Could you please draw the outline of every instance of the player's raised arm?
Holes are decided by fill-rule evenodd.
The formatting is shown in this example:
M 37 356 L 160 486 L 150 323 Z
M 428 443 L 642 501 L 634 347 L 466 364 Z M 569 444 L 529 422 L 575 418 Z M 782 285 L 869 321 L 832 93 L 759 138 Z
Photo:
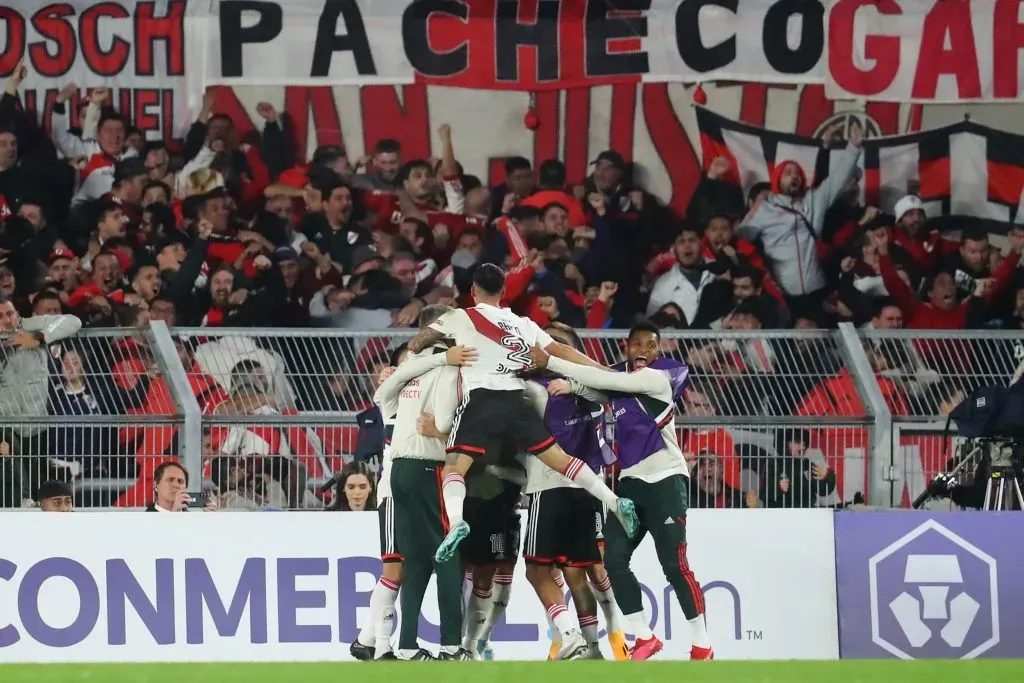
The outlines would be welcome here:
M 549 353 L 538 345 L 531 349 L 531 356 L 535 365 L 539 367 L 545 367 L 563 376 L 599 390 L 612 392 L 656 395 L 667 391 L 671 392 L 671 384 L 668 377 L 663 373 L 645 368 L 631 373 L 609 371 L 605 368 L 598 369 L 590 366 L 564 360 Z
M 602 371 L 607 372 L 613 371 L 568 345 L 553 341 L 543 348 L 548 354 L 554 357 L 570 363 L 582 365 Z
M 418 353 L 446 338 L 447 334 L 431 327 L 427 327 L 419 332 L 408 344 L 409 351 L 413 353 Z
M 555 340 L 544 330 L 528 318 L 523 318 L 533 336 L 533 345 L 541 346 L 548 354 L 570 362 L 589 366 L 595 368 L 606 370 L 603 366 L 577 350 L 573 347 Z M 526 342 L 530 343 L 529 335 Z
M 462 366 L 473 362 L 477 357 L 476 349 L 460 346 L 450 348 L 444 353 L 438 353 L 427 356 L 407 360 L 398 367 L 378 388 L 373 397 L 374 402 L 383 409 L 392 406 L 396 409 L 398 397 L 403 387 L 410 381 L 424 374 L 432 369 L 446 365 Z
M 469 323 L 465 311 L 461 309 L 451 309 L 433 319 L 428 326 L 421 322 L 422 331 L 408 343 L 411 352 L 417 353 L 444 339 L 453 339 L 459 330 L 465 330 Z

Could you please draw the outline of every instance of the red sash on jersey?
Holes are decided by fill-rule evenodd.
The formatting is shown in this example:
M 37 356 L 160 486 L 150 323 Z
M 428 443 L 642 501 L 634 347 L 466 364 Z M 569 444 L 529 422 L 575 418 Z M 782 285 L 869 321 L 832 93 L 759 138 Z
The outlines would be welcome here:
M 502 340 L 510 334 L 486 318 L 480 311 L 475 308 L 469 308 L 466 312 L 477 331 L 484 336 L 502 346 Z

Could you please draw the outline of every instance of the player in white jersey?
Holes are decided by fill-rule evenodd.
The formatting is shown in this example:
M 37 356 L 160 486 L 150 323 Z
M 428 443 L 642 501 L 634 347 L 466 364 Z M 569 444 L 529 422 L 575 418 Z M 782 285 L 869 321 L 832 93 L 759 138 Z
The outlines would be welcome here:
M 472 294 L 477 304 L 474 308 L 449 311 L 409 342 L 410 351 L 419 352 L 445 338 L 454 339 L 455 343 L 476 349 L 479 358 L 460 371 L 462 395 L 448 443 L 449 456 L 442 485 L 443 499 L 451 530 L 437 551 L 435 560 L 444 564 L 455 556 L 458 546 L 471 530 L 462 516 L 466 492 L 465 475 L 478 457 L 488 464 L 502 464 L 501 459 L 505 454 L 523 451 L 537 457 L 549 467 L 565 475 L 607 505 L 628 533 L 636 530 L 638 524 L 632 500 L 618 498 L 584 462 L 566 453 L 555 441 L 525 395 L 525 381 L 518 374 L 532 365 L 530 349 L 537 344 L 556 357 L 598 368 L 602 367 L 571 347 L 556 342 L 533 322 L 499 306 L 504 292 L 505 272 L 491 264 L 482 264 L 474 270 Z
M 446 457 L 443 442 L 419 434 L 417 422 L 423 413 L 433 413 L 441 423 L 440 429 L 448 430 L 457 405 L 458 369 L 452 366 L 469 362 L 475 358 L 474 350 L 461 347 L 450 348 L 437 344 L 410 355 L 379 387 L 374 398 L 384 413 L 396 412 L 396 420 L 390 446 L 391 521 L 394 529 L 396 552 L 403 557 L 403 580 L 400 598 L 403 615 L 419 615 L 430 576 L 434 573 L 433 556 L 448 531 L 441 503 L 441 473 Z M 438 600 L 441 631 L 441 649 L 438 660 L 469 660 L 469 653 L 460 649 L 462 626 L 462 573 L 457 564 L 436 566 Z M 412 616 L 401 621 L 398 659 L 427 659 L 427 653 L 419 648 L 417 640 L 418 619 Z M 420 325 L 428 325 L 450 309 L 445 306 L 428 306 L 420 315 Z
M 392 412 L 381 411 L 384 428 L 384 442 L 382 470 L 377 489 L 379 527 L 382 574 L 371 595 L 368 620 L 361 629 L 357 639 L 351 646 L 350 653 L 356 660 L 392 659 L 390 640 L 394 625 L 395 606 L 402 579 L 402 558 L 395 545 L 393 505 L 391 501 L 390 484 L 390 473 L 392 457 L 391 443 L 395 425 L 397 406 L 391 406 Z M 402 344 L 391 353 L 389 367 L 382 372 L 379 380 L 381 385 L 408 356 L 407 344 Z

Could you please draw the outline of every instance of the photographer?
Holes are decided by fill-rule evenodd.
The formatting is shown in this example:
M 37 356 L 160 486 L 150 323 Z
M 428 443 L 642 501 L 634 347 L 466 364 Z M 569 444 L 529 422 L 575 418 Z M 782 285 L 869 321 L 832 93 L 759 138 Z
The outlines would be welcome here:
M 191 496 L 188 491 L 189 475 L 183 466 L 174 461 L 169 461 L 162 464 L 156 468 L 154 475 L 154 499 L 144 510 L 148 512 L 176 512 L 188 510 Z M 203 512 L 214 512 L 218 510 L 218 505 L 215 499 L 211 497 L 203 508 Z
M 813 458 L 808 453 L 808 436 L 804 430 L 792 429 L 782 429 L 777 432 L 776 445 L 777 456 L 769 461 L 766 474 L 765 489 L 766 506 L 773 508 L 807 508 L 819 506 L 819 501 L 832 493 L 836 487 L 836 476 L 827 463 Z
M 21 465 L 23 494 L 34 492 L 46 478 L 46 454 L 40 452 L 39 436 L 44 430 L 45 424 L 19 424 L 19 418 L 46 416 L 49 392 L 50 360 L 48 348 L 51 344 L 69 338 L 78 332 L 83 323 L 74 315 L 45 315 L 33 316 L 23 320 L 11 301 L 0 297 L 0 333 L 3 337 L 0 353 L 0 415 L 11 428 L 13 435 L 13 455 L 22 456 Z M 4 499 L 0 505 L 17 505 L 21 502 Z

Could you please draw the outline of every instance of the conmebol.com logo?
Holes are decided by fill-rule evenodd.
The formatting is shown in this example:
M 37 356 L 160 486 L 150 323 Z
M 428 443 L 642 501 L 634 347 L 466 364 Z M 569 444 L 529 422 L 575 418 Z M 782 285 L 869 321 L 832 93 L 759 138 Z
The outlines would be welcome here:
M 341 558 L 313 557 L 272 558 L 248 557 L 227 563 L 200 558 L 164 559 L 131 562 L 118 557 L 87 565 L 67 557 L 51 557 L 17 564 L 0 557 L 0 605 L 16 607 L 0 610 L 0 650 L 34 644 L 48 648 L 68 648 L 107 645 L 197 645 L 226 642 L 255 645 L 292 644 L 299 646 L 352 642 L 357 636 L 360 611 L 368 606 L 373 584 L 381 572 L 378 558 L 356 556 Z M 525 584 L 513 602 L 515 608 L 495 628 L 493 642 L 536 644 L 547 636 L 531 617 L 541 615 Z M 684 639 L 690 630 L 679 612 L 671 585 L 642 586 L 653 626 L 670 640 L 681 625 Z M 761 640 L 761 632 L 742 631 L 740 591 L 730 582 L 716 581 L 704 585 L 705 593 L 714 592 L 716 604 L 722 606 L 719 623 L 730 623 L 729 635 L 736 640 Z M 439 628 L 428 616 L 420 615 L 419 633 L 423 643 L 438 644 Z

